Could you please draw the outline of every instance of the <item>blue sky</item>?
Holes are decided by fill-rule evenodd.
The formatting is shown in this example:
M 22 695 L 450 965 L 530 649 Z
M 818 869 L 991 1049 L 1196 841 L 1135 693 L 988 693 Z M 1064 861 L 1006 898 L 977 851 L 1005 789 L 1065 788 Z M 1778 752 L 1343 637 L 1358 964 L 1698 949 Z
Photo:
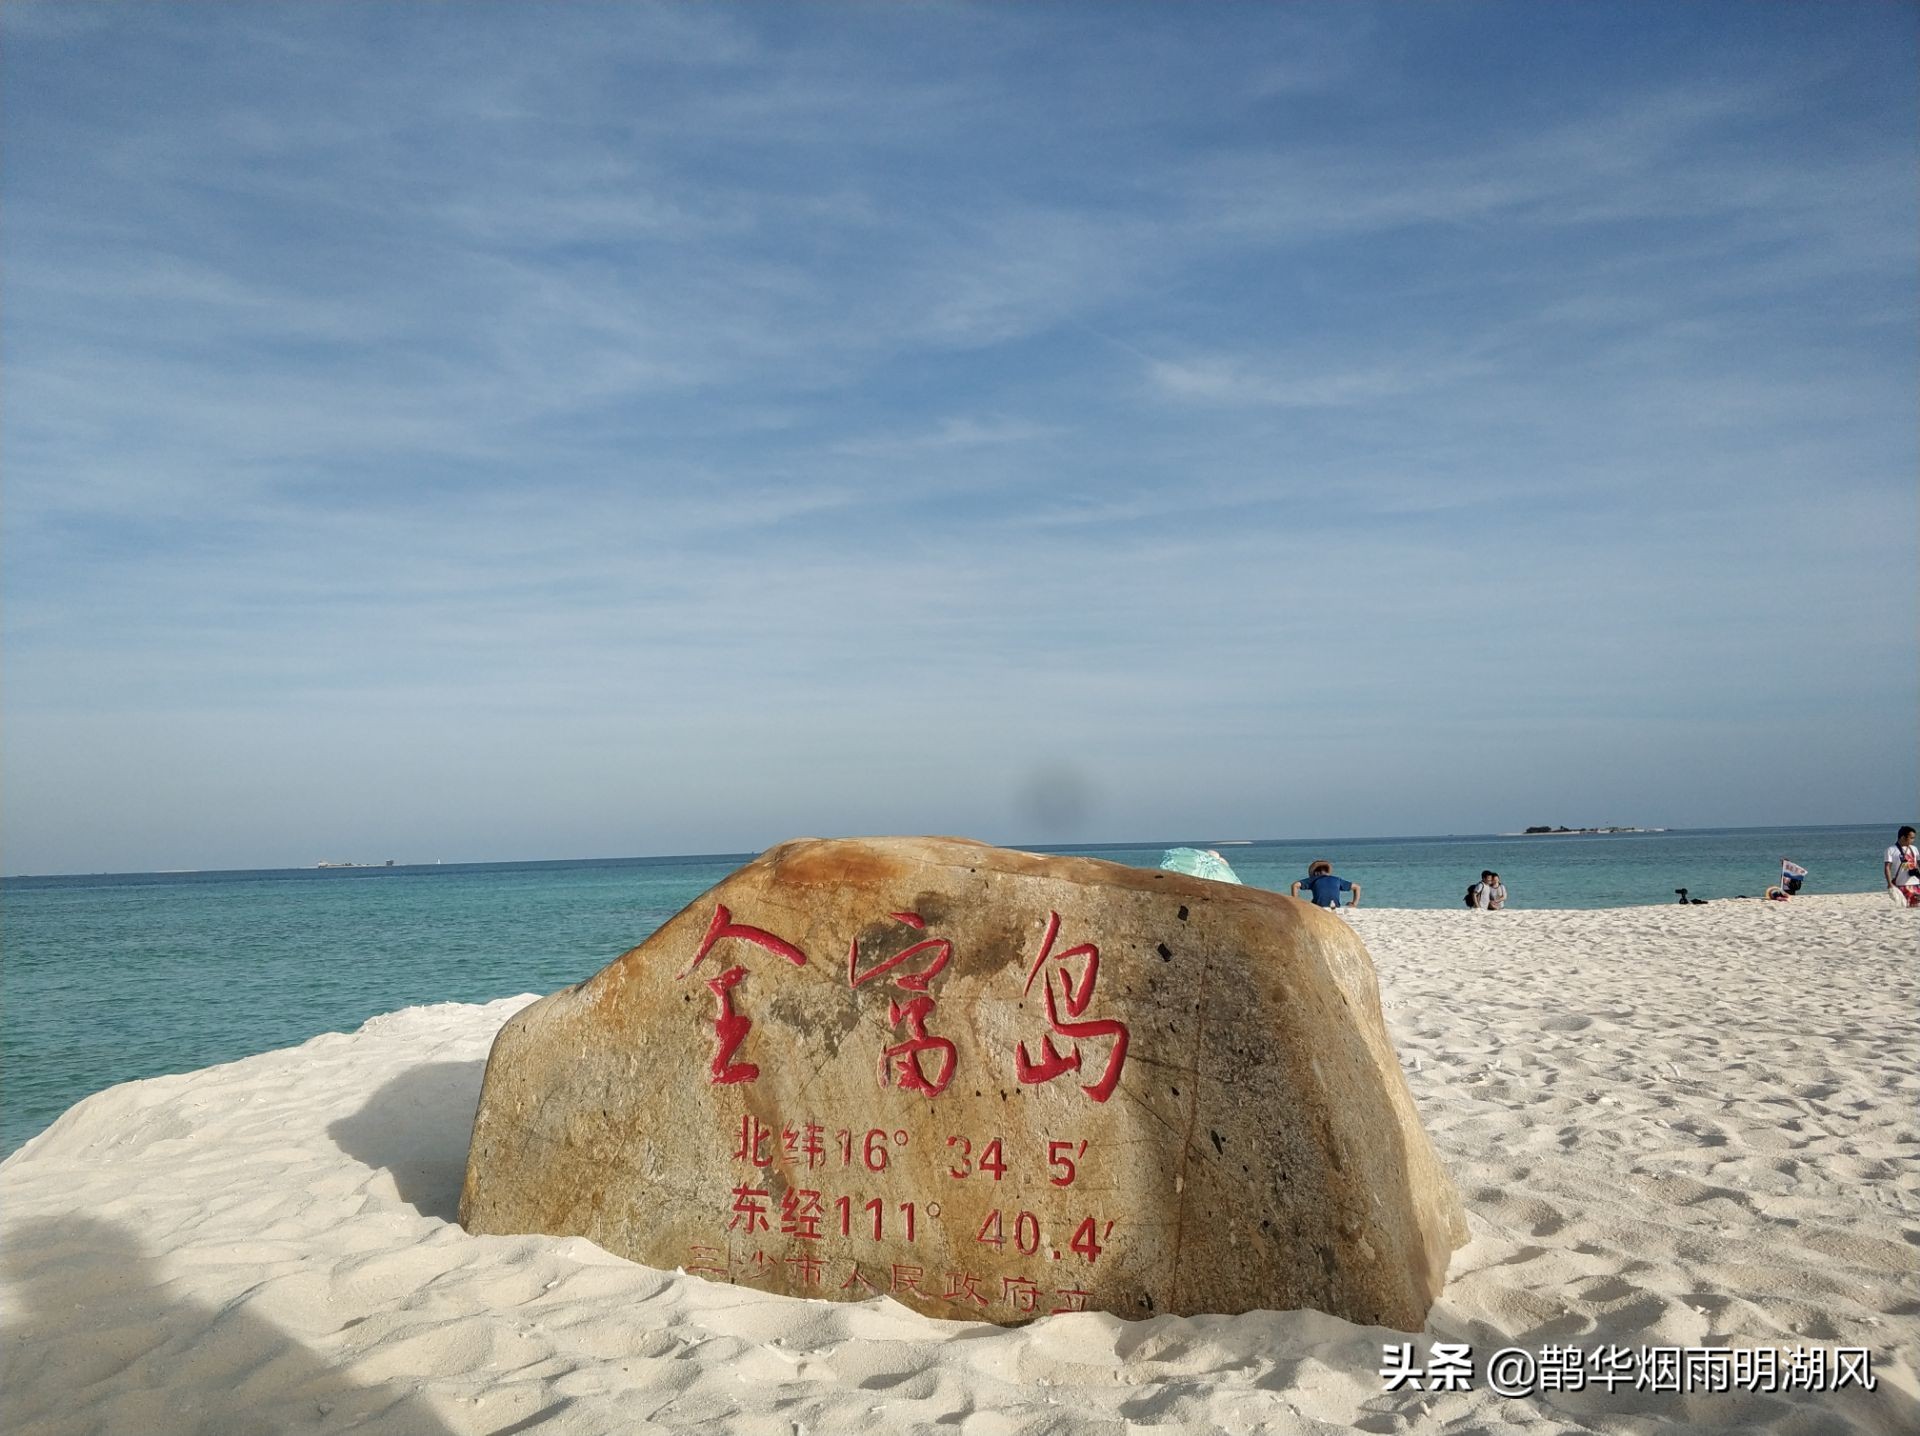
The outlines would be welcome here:
M 952 831 L 1007 842 L 1499 831 L 1537 822 L 1705 825 L 1910 820 L 1916 796 L 1917 9 L 1903 5 L 674 6 L 13 4 L 0 11 L 4 727 L 0 863 L 8 873 L 747 851 L 801 833 Z

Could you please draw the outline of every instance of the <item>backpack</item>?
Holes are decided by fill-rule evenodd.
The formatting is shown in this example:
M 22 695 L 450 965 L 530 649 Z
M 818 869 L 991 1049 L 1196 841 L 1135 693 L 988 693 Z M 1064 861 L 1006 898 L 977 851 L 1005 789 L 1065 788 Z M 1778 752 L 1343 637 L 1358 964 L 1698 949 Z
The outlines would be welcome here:
M 1469 908 L 1476 908 L 1476 894 L 1479 884 L 1475 884 L 1467 889 L 1464 898 L 1465 906 Z

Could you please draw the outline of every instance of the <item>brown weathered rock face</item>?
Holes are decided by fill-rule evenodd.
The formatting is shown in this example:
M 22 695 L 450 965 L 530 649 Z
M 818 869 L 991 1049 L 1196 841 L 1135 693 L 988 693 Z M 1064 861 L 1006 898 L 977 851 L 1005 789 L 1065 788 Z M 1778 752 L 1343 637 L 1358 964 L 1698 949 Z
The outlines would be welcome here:
M 460 1209 L 470 1232 L 578 1234 L 635 1261 L 800 1296 L 853 1299 L 884 1292 L 927 1314 L 1013 1323 L 1060 1310 L 1103 1310 L 1126 1316 L 1313 1307 L 1357 1321 L 1418 1330 L 1465 1230 L 1459 1200 L 1421 1127 L 1381 1019 L 1375 973 L 1360 940 L 1340 919 L 1278 894 L 1084 859 L 1032 855 L 946 838 L 788 842 L 741 869 L 592 979 L 532 1004 L 501 1029 L 488 1063 Z

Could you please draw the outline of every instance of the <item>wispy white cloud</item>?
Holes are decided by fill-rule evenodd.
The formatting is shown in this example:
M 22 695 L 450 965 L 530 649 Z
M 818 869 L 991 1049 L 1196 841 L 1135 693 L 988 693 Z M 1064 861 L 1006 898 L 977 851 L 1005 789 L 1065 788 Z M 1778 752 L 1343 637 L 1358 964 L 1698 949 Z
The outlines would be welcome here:
M 679 6 L 488 9 L 465 25 L 416 7 L 86 7 L 101 23 L 52 34 L 45 7 L 7 7 L 4 350 L 10 866 L 98 865 L 85 851 L 90 763 L 187 827 L 193 778 L 230 794 L 222 751 L 301 814 L 355 789 L 497 835 L 485 856 L 514 856 L 514 831 L 566 832 L 554 793 L 615 832 L 621 803 L 653 815 L 623 848 L 746 846 L 708 814 L 713 772 L 782 822 L 952 828 L 1006 819 L 1021 774 L 1064 752 L 1116 796 L 1104 822 L 1266 831 L 1298 774 L 1272 756 L 1313 742 L 1343 763 L 1441 767 L 1477 727 L 1521 715 L 1542 772 L 1577 758 L 1576 718 L 1725 714 L 1832 690 L 1802 724 L 1911 696 L 1851 622 L 1911 559 L 1912 493 L 1912 97 L 1868 51 L 1766 39 L 1714 65 L 1568 44 L 1559 75 L 1478 92 L 1400 31 L 1479 19 L 1307 5 L 1168 18 L 1151 6 L 1096 27 L 1072 10 L 848 9 L 799 26 L 777 12 Z M 1406 826 L 1387 790 L 1291 819 L 1313 827 Z M 238 796 L 205 806 L 242 831 L 270 826 Z M 1835 782 L 1865 793 L 1860 745 L 1842 744 Z M 276 743 L 312 772 L 275 776 Z
M 949 415 L 925 429 L 910 432 L 854 437 L 838 441 L 832 446 L 834 451 L 856 457 L 892 458 L 925 454 L 931 451 L 962 449 L 968 450 L 1005 445 L 1024 445 L 1054 439 L 1066 432 L 1061 426 L 1039 424 L 1022 420 Z
M 1348 408 L 1394 400 L 1413 393 L 1448 387 L 1488 375 L 1491 365 L 1466 359 L 1384 362 L 1361 368 L 1302 372 L 1298 363 L 1289 366 L 1294 372 L 1234 357 L 1214 356 L 1183 361 L 1155 361 L 1149 375 L 1156 389 L 1173 398 L 1197 403 L 1282 408 Z

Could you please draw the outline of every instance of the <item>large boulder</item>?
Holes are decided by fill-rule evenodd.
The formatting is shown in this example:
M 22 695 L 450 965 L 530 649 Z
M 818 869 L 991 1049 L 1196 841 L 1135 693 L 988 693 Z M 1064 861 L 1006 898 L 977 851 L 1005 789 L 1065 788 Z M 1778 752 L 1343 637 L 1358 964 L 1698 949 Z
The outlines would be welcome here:
M 788 842 L 739 870 L 590 980 L 531 1004 L 502 1028 L 488 1062 L 460 1208 L 470 1232 L 580 1235 L 632 1260 L 799 1296 L 852 1299 L 883 1293 L 927 1314 L 1014 1323 L 1056 1311 L 1101 1310 L 1127 1316 L 1313 1307 L 1359 1322 L 1419 1329 L 1466 1229 L 1459 1200 L 1421 1126 L 1382 1022 L 1375 973 L 1361 941 L 1339 917 L 1271 892 L 1086 859 L 1025 854 L 948 837 Z

